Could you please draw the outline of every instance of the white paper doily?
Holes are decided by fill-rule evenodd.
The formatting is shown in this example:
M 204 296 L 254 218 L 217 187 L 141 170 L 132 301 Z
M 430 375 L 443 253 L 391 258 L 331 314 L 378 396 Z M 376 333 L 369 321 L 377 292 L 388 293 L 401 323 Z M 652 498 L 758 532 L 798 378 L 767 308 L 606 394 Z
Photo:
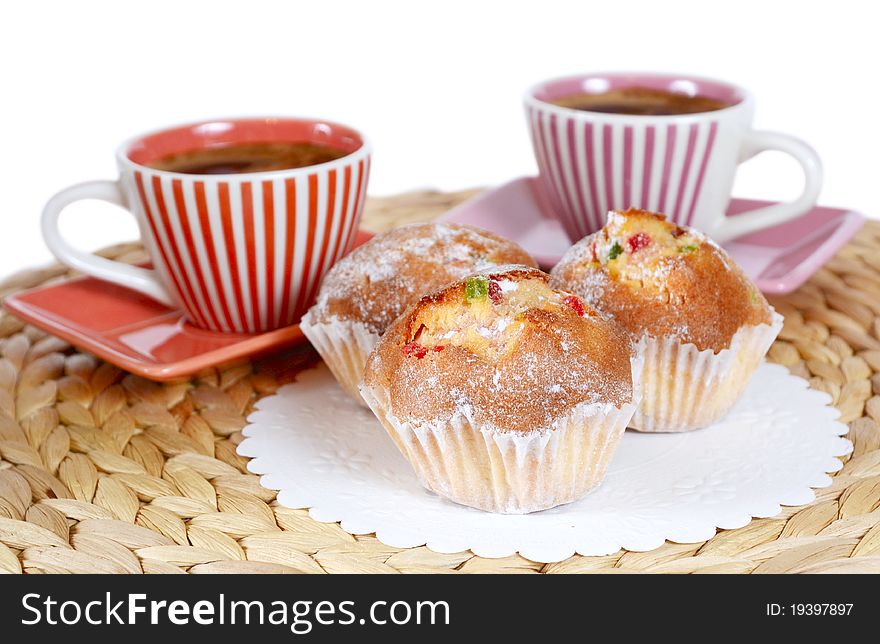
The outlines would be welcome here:
M 627 430 L 602 485 L 579 502 L 528 515 L 496 515 L 457 505 L 425 490 L 372 413 L 349 400 L 323 364 L 298 375 L 298 381 L 257 402 L 238 453 L 253 458 L 247 468 L 262 476 L 262 485 L 279 491 L 278 502 L 293 508 L 310 508 L 310 516 L 321 522 L 338 522 L 351 534 L 376 533 L 379 540 L 391 546 L 404 548 L 425 545 L 438 552 L 472 551 L 482 557 L 500 557 L 517 553 L 537 562 L 560 561 L 574 554 L 605 555 L 622 548 L 647 552 L 665 541 L 697 542 L 712 538 L 716 528 L 740 528 L 753 518 L 778 515 L 781 505 L 803 505 L 816 498 L 812 489 L 831 485 L 827 473 L 841 469 L 839 457 L 852 449 L 828 395 L 808 388 L 807 382 L 778 365 L 762 364 L 743 397 L 725 419 L 703 430 L 679 434 L 641 434 Z

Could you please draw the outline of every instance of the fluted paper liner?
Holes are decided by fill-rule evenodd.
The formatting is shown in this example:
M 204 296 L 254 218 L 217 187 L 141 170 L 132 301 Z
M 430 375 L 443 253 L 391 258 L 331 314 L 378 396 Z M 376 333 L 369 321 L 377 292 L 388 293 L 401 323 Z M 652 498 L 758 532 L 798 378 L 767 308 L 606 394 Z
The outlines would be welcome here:
M 661 338 L 641 337 L 637 350 L 643 361 L 641 381 L 641 402 L 629 426 L 641 432 L 683 432 L 707 426 L 725 415 L 741 396 L 751 377 L 782 328 L 783 318 L 773 310 L 770 324 L 744 326 L 733 336 L 730 347 L 715 354 L 710 348 L 700 352 L 694 344 L 684 344 L 674 338 Z
M 360 403 L 364 404 L 359 389 L 368 357 L 378 341 L 380 336 L 361 323 L 333 318 L 328 322 L 312 322 L 310 315 L 306 314 L 299 325 L 303 333 L 318 352 L 336 379 L 347 393 Z
M 457 414 L 448 422 L 416 425 L 402 421 L 393 415 L 387 393 L 383 388 L 362 386 L 361 394 L 427 488 L 457 503 L 496 513 L 521 514 L 538 511 L 578 500 L 601 482 L 622 435 L 636 408 L 636 404 L 626 404 L 619 408 L 609 404 L 582 404 L 555 422 L 552 428 L 523 432 L 506 432 L 476 424 L 462 414 Z

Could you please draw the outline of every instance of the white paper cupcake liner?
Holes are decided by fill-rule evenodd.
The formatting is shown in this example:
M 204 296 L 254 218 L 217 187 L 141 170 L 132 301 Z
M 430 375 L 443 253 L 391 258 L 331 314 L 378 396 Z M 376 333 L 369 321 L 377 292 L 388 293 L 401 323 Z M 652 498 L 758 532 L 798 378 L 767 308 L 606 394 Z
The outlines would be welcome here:
M 360 403 L 364 404 L 360 394 L 359 387 L 368 357 L 378 341 L 380 336 L 361 323 L 331 318 L 329 322 L 313 322 L 310 315 L 306 314 L 300 324 L 301 330 L 320 355 L 336 379 L 346 392 Z
M 626 404 L 620 408 L 607 404 L 583 404 L 556 422 L 552 428 L 523 433 L 502 431 L 477 425 L 460 413 L 450 421 L 418 426 L 400 421 L 392 413 L 385 389 L 362 387 L 362 395 L 427 488 L 457 503 L 495 513 L 520 514 L 538 511 L 578 500 L 600 483 L 622 435 L 636 408 L 636 404 Z
M 643 361 L 641 380 L 641 402 L 629 426 L 641 432 L 683 432 L 704 427 L 721 418 L 737 401 L 766 353 L 781 330 L 783 323 L 782 316 L 773 311 L 771 323 L 741 327 L 733 337 L 730 346 L 716 354 L 710 349 L 701 351 L 693 344 L 684 344 L 673 338 L 660 338 L 642 337 L 637 346 L 637 350 Z

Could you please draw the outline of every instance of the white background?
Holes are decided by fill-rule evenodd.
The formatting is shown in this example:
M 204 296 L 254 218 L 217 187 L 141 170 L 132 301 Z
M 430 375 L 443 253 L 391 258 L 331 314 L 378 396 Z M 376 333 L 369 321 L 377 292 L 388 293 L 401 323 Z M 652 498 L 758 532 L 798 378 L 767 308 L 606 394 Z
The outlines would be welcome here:
M 3 2 L 0 19 L 0 277 L 51 259 L 40 238 L 38 220 L 43 203 L 57 190 L 75 182 L 115 176 L 114 149 L 132 135 L 169 124 L 217 116 L 273 114 L 323 116 L 359 127 L 373 140 L 375 153 L 370 193 L 386 194 L 426 187 L 449 189 L 495 184 L 535 170 L 519 100 L 524 88 L 543 78 L 594 70 L 659 70 L 720 77 L 749 87 L 757 96 L 757 127 L 795 133 L 810 142 L 822 156 L 827 171 L 821 202 L 880 215 L 878 47 L 871 2 L 704 1 L 486 2 L 273 1 L 253 0 L 103 2 Z M 67 209 L 63 228 L 79 247 L 95 248 L 137 236 L 131 217 L 110 206 L 88 202 Z M 771 152 L 746 165 L 740 173 L 735 191 L 739 196 L 785 198 L 800 191 L 801 175 L 792 161 Z

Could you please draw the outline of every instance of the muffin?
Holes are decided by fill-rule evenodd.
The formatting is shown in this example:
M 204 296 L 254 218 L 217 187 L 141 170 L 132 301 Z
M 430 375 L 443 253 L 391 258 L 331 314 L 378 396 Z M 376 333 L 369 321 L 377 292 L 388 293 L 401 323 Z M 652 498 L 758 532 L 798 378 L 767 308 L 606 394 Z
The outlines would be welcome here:
M 610 212 L 605 227 L 572 246 L 552 272 L 551 286 L 577 293 L 586 303 L 615 320 L 631 335 L 643 360 L 641 402 L 630 427 L 645 432 L 679 432 L 703 427 L 720 418 L 734 405 L 782 327 L 782 319 L 723 249 L 699 232 L 667 221 L 663 215 L 633 209 L 625 212 Z
M 576 501 L 601 481 L 621 436 L 636 408 L 631 348 L 624 333 L 615 324 L 599 316 L 575 296 L 549 288 L 547 274 L 523 265 L 485 270 L 420 299 L 388 329 L 368 359 L 361 394 L 427 488 L 457 503 L 497 513 L 529 513 Z
M 535 266 L 534 260 L 518 245 L 494 234 L 469 226 L 447 223 L 421 223 L 400 227 L 376 236 L 335 264 L 324 278 L 316 303 L 301 320 L 301 329 L 319 353 L 343 388 L 361 403 L 358 389 L 368 355 L 387 328 L 409 305 L 413 304 L 423 295 L 485 267 L 513 263 Z

